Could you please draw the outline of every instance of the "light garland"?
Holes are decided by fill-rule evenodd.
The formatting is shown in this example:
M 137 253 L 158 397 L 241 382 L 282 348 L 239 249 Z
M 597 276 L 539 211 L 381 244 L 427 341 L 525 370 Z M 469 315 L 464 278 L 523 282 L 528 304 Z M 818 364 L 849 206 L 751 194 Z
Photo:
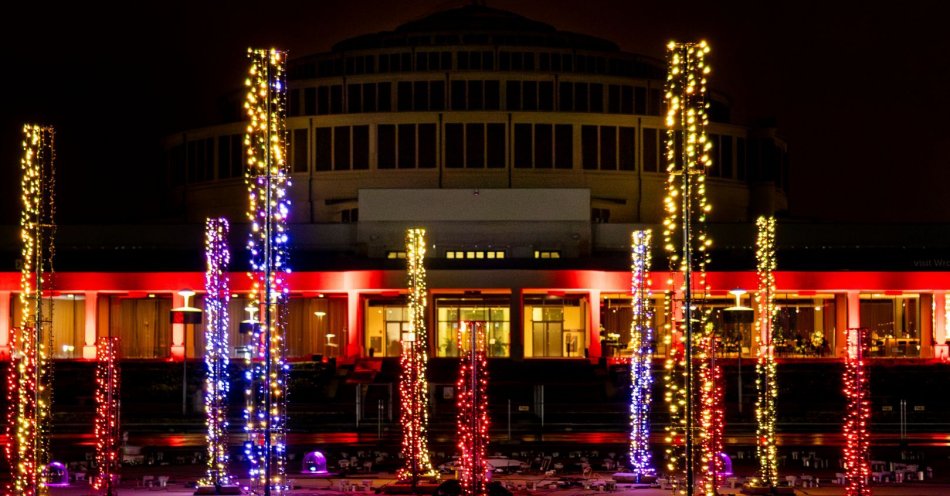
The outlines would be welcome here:
M 757 398 L 755 414 L 756 418 L 756 442 L 761 484 L 767 487 L 774 487 L 779 485 L 775 429 L 777 412 L 776 405 L 778 391 L 776 365 L 772 338 L 773 324 L 777 309 L 774 302 L 775 286 L 774 272 L 776 268 L 775 243 L 775 218 L 762 216 L 757 219 L 757 237 L 756 250 L 758 285 L 758 290 L 755 296 L 758 313 L 756 339 L 757 360 L 756 365 L 756 382 Z
M 120 379 L 117 356 L 119 346 L 117 337 L 100 337 L 97 344 L 96 391 L 95 390 L 96 414 L 94 429 L 96 444 L 96 462 L 99 473 L 92 479 L 92 487 L 105 496 L 110 496 L 116 493 L 115 486 L 118 480 L 120 465 L 119 389 Z
M 230 261 L 230 255 L 227 238 L 229 231 L 229 224 L 225 218 L 207 218 L 205 225 L 205 249 L 206 265 L 204 310 L 207 320 L 205 331 L 205 357 L 206 371 L 204 400 L 206 417 L 207 469 L 204 477 L 198 484 L 218 487 L 233 483 L 229 473 L 227 401 L 229 390 L 228 368 L 230 352 L 228 302 L 230 297 L 229 282 L 227 272 Z
M 436 477 L 437 473 L 431 463 L 427 437 L 428 423 L 428 385 L 426 372 L 427 366 L 427 338 L 425 312 L 427 304 L 426 273 L 424 265 L 425 252 L 425 230 L 420 228 L 407 229 L 406 240 L 406 247 L 409 296 L 408 306 L 409 316 L 409 330 L 402 338 L 403 347 L 400 357 L 401 371 L 399 389 L 401 402 L 400 417 L 403 430 L 402 453 L 407 465 L 397 472 L 398 479 L 402 481 L 412 481 L 414 485 L 420 477 Z
M 286 96 L 285 73 L 286 53 L 278 50 L 249 49 L 248 54 L 252 62 L 246 84 L 248 91 L 245 106 L 249 120 L 244 141 L 246 152 L 245 182 L 249 193 L 248 219 L 251 225 L 251 234 L 247 245 L 250 255 L 252 287 L 249 298 L 259 310 L 263 322 L 254 326 L 250 345 L 252 352 L 247 355 L 245 427 L 249 439 L 245 447 L 245 453 L 250 463 L 250 479 L 253 490 L 269 494 L 282 494 L 287 490 L 286 471 L 286 407 L 287 373 L 285 333 L 289 275 L 287 219 L 290 207 L 287 193 L 290 183 L 286 160 Z
M 457 385 L 458 445 L 460 454 L 458 476 L 463 496 L 482 496 L 487 494 L 485 477 L 488 466 L 486 459 L 486 452 L 489 439 L 488 401 L 487 394 L 488 374 L 486 353 L 487 335 L 484 323 L 462 322 L 459 328 L 458 339 L 461 361 Z
M 655 475 L 650 448 L 650 424 L 649 419 L 652 400 L 652 373 L 653 337 L 650 280 L 652 231 L 647 230 L 633 232 L 631 236 L 631 275 L 632 315 L 630 345 L 632 352 L 630 363 L 631 384 L 630 421 L 631 428 L 629 461 L 632 471 L 638 477 Z
M 715 363 L 716 342 L 718 338 L 711 322 L 706 322 L 698 349 L 700 389 L 699 394 L 700 414 L 699 418 L 700 434 L 700 459 L 703 475 L 703 492 L 707 495 L 716 495 L 719 484 L 719 477 L 724 468 L 720 454 L 723 448 L 723 436 L 725 421 L 723 402 L 723 380 L 721 368 Z
M 696 465 L 693 432 L 701 426 L 703 470 L 708 477 L 715 469 L 718 452 L 711 452 L 721 440 L 721 432 L 709 431 L 714 427 L 720 430 L 722 425 L 713 421 L 722 414 L 710 410 L 703 414 L 698 422 L 692 407 L 698 403 L 705 409 L 712 408 L 718 394 L 721 410 L 721 385 L 717 385 L 720 376 L 711 364 L 705 365 L 707 372 L 695 373 L 692 362 L 696 357 L 712 359 L 712 329 L 706 326 L 709 312 L 698 305 L 709 291 L 705 273 L 709 260 L 710 239 L 706 233 L 705 223 L 712 206 L 706 201 L 705 170 L 711 163 L 709 153 L 711 146 L 706 137 L 707 116 L 706 81 L 709 69 L 704 60 L 710 47 L 704 41 L 697 43 L 669 43 L 667 49 L 669 70 L 666 85 L 666 157 L 668 174 L 664 204 L 663 239 L 670 266 L 670 271 L 664 303 L 666 317 L 664 341 L 670 351 L 664 367 L 665 390 L 664 399 L 669 409 L 670 421 L 667 428 L 667 471 L 682 471 L 688 483 L 679 490 L 682 495 L 693 490 L 693 470 Z M 697 380 L 702 383 L 698 394 L 692 384 Z M 707 350 L 694 353 L 696 344 Z M 705 491 L 709 493 L 710 483 L 706 482 Z
M 18 495 L 45 495 L 48 491 L 48 479 L 45 468 L 49 461 L 49 425 L 52 396 L 51 381 L 52 372 L 48 352 L 52 345 L 52 305 L 44 305 L 43 292 L 53 270 L 52 263 L 54 252 L 53 238 L 55 234 L 54 213 L 55 170 L 54 132 L 51 126 L 25 125 L 21 166 L 21 242 L 21 290 L 20 294 L 21 314 L 20 325 L 11 332 L 11 361 L 8 376 L 8 442 L 6 449 L 11 469 L 11 481 L 7 493 Z
M 845 479 L 845 496 L 870 496 L 872 492 L 868 482 L 871 474 L 869 459 L 870 437 L 869 431 L 870 415 L 870 398 L 867 375 L 864 359 L 864 350 L 868 331 L 864 328 L 850 328 L 846 332 L 847 350 L 843 379 L 845 396 L 847 401 L 844 429 L 845 446 L 843 451 Z

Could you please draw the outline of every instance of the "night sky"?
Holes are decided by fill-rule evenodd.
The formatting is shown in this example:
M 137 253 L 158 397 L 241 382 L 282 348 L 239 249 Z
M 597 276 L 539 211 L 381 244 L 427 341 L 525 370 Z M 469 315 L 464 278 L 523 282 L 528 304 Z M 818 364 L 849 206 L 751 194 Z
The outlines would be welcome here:
M 950 222 L 945 189 L 950 179 L 950 45 L 945 35 L 941 3 L 902 2 L 873 8 L 862 2 L 676 2 L 532 0 L 489 1 L 488 5 L 552 24 L 559 29 L 598 36 L 617 42 L 623 50 L 663 58 L 666 41 L 705 38 L 711 45 L 711 86 L 732 99 L 734 122 L 743 123 L 774 117 L 791 153 L 791 216 L 802 220 L 874 222 Z M 394 29 L 397 25 L 466 2 L 337 0 L 300 2 L 149 2 L 123 9 L 79 1 L 63 6 L 35 1 L 5 12 L 2 26 L 4 97 L 0 113 L 0 224 L 17 224 L 21 124 L 27 121 L 56 125 L 59 179 L 59 221 L 67 224 L 129 222 L 153 210 L 159 196 L 161 139 L 168 134 L 217 121 L 227 97 L 241 91 L 248 46 L 276 46 L 290 50 L 291 57 L 328 50 L 335 41 L 366 33 Z

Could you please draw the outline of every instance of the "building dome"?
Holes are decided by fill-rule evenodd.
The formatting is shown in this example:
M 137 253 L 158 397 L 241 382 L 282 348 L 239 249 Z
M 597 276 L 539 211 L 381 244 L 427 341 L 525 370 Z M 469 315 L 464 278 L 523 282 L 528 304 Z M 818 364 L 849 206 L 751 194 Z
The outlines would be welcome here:
M 621 51 L 613 41 L 563 31 L 517 14 L 476 4 L 437 12 L 386 31 L 351 38 L 335 44 L 330 51 L 295 58 L 288 62 L 287 155 L 292 175 L 292 224 L 360 224 L 359 234 L 350 234 L 347 239 L 385 239 L 378 233 L 370 234 L 369 222 L 406 223 L 427 221 L 431 209 L 414 203 L 456 198 L 459 191 L 482 193 L 469 209 L 452 208 L 462 217 L 477 212 L 487 217 L 468 222 L 528 222 L 553 208 L 561 220 L 580 223 L 562 236 L 579 236 L 577 254 L 589 253 L 598 243 L 593 224 L 660 224 L 665 188 L 664 63 L 651 57 Z M 726 99 L 711 94 L 709 136 L 713 146 L 707 185 L 715 221 L 745 222 L 761 214 L 786 210 L 787 153 L 775 130 L 732 124 Z M 214 214 L 243 219 L 246 201 L 243 180 L 243 121 L 179 133 L 167 141 L 171 194 L 165 207 L 170 216 L 193 222 Z M 482 243 L 496 243 L 503 234 L 484 232 L 477 235 Z M 526 248 L 538 240 L 524 240 Z

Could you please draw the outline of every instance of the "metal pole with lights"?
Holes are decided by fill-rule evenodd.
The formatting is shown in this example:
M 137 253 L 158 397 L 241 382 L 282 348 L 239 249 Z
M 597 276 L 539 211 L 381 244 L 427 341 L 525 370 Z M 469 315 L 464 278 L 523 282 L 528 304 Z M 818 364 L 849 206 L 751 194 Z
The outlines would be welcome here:
M 489 422 L 487 408 L 488 401 L 487 394 L 488 375 L 486 353 L 486 328 L 483 322 L 460 322 L 458 334 L 458 343 L 461 360 L 457 385 L 458 444 L 460 455 L 460 464 L 459 479 L 463 496 L 484 496 L 487 492 L 485 481 L 488 465 L 485 458 L 488 441 Z
M 709 48 L 705 41 L 696 43 L 668 43 L 668 73 L 666 87 L 666 129 L 667 192 L 664 202 L 666 216 L 663 223 L 664 243 L 672 273 L 680 272 L 682 279 L 681 286 L 677 287 L 675 278 L 670 276 L 666 301 L 667 322 L 670 340 L 675 333 L 678 317 L 682 315 L 682 352 L 675 351 L 666 364 L 667 391 L 665 397 L 670 409 L 671 421 L 669 429 L 668 471 L 683 470 L 685 474 L 685 494 L 693 496 L 695 488 L 695 471 L 694 435 L 698 425 L 694 417 L 694 404 L 698 395 L 694 383 L 694 334 L 698 332 L 708 334 L 705 311 L 694 307 L 708 291 L 705 275 L 711 241 L 706 235 L 705 222 L 711 207 L 707 202 L 705 191 L 705 168 L 711 164 L 709 153 L 711 146 L 706 136 L 707 117 L 706 82 L 709 69 L 704 60 Z M 706 471 L 718 454 L 704 452 L 703 459 Z M 703 379 L 702 391 L 715 386 L 712 375 Z M 708 479 L 704 486 L 704 493 L 716 493 Z M 710 338 L 705 337 L 699 344 L 706 347 Z M 677 351 L 680 344 L 671 341 L 670 345 Z M 679 303 L 673 300 L 679 294 L 683 294 Z M 709 433 L 702 431 L 705 440 Z M 707 424 L 708 416 L 701 416 Z
M 632 351 L 630 362 L 631 395 L 630 404 L 630 443 L 629 464 L 638 482 L 647 477 L 655 477 L 649 440 L 650 436 L 650 418 L 653 379 L 652 372 L 653 334 L 650 281 L 652 230 L 634 231 L 631 235 L 631 275 L 632 311 L 630 344 Z
M 757 376 L 756 380 L 757 398 L 755 415 L 757 428 L 756 434 L 761 483 L 766 487 L 773 488 L 779 485 L 777 448 L 775 430 L 777 415 L 776 402 L 778 394 L 776 364 L 774 355 L 773 332 L 773 323 L 777 310 L 774 300 L 775 292 L 774 271 L 776 267 L 775 245 L 775 218 L 762 216 L 757 219 L 758 230 L 756 248 L 758 290 L 756 294 L 756 303 L 758 310 L 756 341 L 757 356 L 756 365 Z
M 20 221 L 21 257 L 20 326 L 11 329 L 11 357 L 8 380 L 7 456 L 11 470 L 11 480 L 7 489 L 11 494 L 40 496 L 48 493 L 49 434 L 52 370 L 49 355 L 52 344 L 52 307 L 43 296 L 53 272 L 54 240 L 56 228 L 54 221 L 55 159 L 53 127 L 36 125 L 24 125 L 23 130 L 21 169 L 21 196 L 22 204 Z
M 261 324 L 253 328 L 250 353 L 246 357 L 248 384 L 246 391 L 245 428 L 249 439 L 244 451 L 250 462 L 251 489 L 256 493 L 260 491 L 265 495 L 284 494 L 287 489 L 286 472 L 286 395 L 288 366 L 286 362 L 286 302 L 289 292 L 287 277 L 290 271 L 288 252 L 288 232 L 287 223 L 290 207 L 288 192 L 290 177 L 286 159 L 286 52 L 274 49 L 248 49 L 251 65 L 246 83 L 248 89 L 245 106 L 249 120 L 245 136 L 246 161 L 245 178 L 249 200 L 247 216 L 252 228 L 248 242 L 250 258 L 252 286 L 250 297 L 264 318 Z

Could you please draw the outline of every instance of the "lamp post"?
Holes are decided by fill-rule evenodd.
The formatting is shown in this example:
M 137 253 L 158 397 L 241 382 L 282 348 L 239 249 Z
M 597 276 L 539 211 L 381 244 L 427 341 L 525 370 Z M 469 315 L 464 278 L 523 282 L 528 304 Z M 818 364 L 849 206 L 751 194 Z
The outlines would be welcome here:
M 177 293 L 184 298 L 183 306 L 171 309 L 170 318 L 172 324 L 182 324 L 182 358 L 183 368 L 182 391 L 182 416 L 186 416 L 187 392 L 187 333 L 188 325 L 201 324 L 202 311 L 200 309 L 190 306 L 190 298 L 196 294 L 193 290 L 185 289 Z
M 731 307 L 726 307 L 726 321 L 730 323 L 734 323 L 738 332 L 739 338 L 737 354 L 737 373 L 738 395 L 738 412 L 742 414 L 742 375 L 741 377 L 742 347 L 743 338 L 742 331 L 742 324 L 751 322 L 753 317 L 752 308 L 741 306 L 741 297 L 747 293 L 745 290 L 736 288 L 728 292 L 735 297 L 735 305 Z

